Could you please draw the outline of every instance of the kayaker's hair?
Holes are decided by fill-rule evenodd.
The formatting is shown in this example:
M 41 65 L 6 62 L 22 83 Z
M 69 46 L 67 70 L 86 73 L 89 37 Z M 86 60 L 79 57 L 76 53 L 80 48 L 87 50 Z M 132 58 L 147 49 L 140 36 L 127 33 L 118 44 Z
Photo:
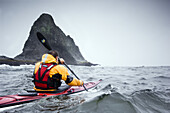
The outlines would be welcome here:
M 53 50 L 51 50 L 47 53 L 50 54 L 54 57 L 55 57 L 55 58 L 59 55 L 57 51 Z

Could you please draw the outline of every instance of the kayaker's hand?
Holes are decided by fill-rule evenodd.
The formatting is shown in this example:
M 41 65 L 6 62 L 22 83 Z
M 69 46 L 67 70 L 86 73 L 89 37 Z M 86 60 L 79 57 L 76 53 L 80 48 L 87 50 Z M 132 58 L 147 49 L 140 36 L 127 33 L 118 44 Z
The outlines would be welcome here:
M 80 85 L 81 87 L 84 83 L 81 79 L 80 81 Z
M 63 58 L 58 59 L 59 61 L 59 63 L 64 64 L 64 62 L 65 62 Z

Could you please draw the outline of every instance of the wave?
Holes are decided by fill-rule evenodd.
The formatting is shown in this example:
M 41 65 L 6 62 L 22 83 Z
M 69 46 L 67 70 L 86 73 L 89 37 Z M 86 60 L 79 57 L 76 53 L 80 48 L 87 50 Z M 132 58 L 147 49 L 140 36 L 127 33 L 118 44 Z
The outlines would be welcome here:
M 132 94 L 131 97 L 131 101 L 136 108 L 137 109 L 141 112 L 139 113 L 147 113 L 145 112 L 150 113 L 169 113 L 170 111 L 170 92 L 155 92 L 151 90 L 147 90 L 148 89 L 144 90 L 141 90 Z
M 79 105 L 68 109 L 65 109 L 61 112 L 66 112 L 70 113 L 74 112 L 79 113 L 118 113 L 169 113 L 170 111 L 170 92 L 155 92 L 149 89 L 145 89 L 147 90 L 143 90 L 137 91 L 135 92 L 130 95 L 121 94 L 117 92 L 113 92 L 109 94 L 101 94 L 101 95 L 94 98 Z
M 16 66 L 12 66 L 4 64 L 2 65 L 0 65 L 0 69 L 3 70 L 10 71 L 14 70 L 19 71 L 23 69 L 33 69 L 34 67 L 34 65 L 24 65 Z
M 77 107 L 77 106 L 70 109 L 65 110 L 62 112 L 68 112 L 85 113 L 89 113 L 87 112 L 92 113 L 125 113 L 123 112 L 130 113 L 136 113 L 137 111 L 136 112 L 135 108 L 128 99 L 128 98 L 125 97 L 119 93 L 112 93 L 110 94 L 103 94 L 99 96 L 98 96 L 91 100 L 82 104 Z
M 155 77 L 153 78 L 160 79 L 170 79 L 170 77 L 166 76 L 162 76 L 164 75 Z

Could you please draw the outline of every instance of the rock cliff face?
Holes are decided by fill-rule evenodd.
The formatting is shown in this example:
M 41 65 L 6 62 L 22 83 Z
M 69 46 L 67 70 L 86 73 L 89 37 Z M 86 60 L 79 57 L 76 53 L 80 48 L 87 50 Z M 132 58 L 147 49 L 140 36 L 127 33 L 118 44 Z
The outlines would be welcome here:
M 70 36 L 66 36 L 63 32 L 59 27 L 55 25 L 53 18 L 48 14 L 42 14 L 34 23 L 31 29 L 30 34 L 24 46 L 23 51 L 21 54 L 18 55 L 13 59 L 18 60 L 24 60 L 31 61 L 35 62 L 40 60 L 43 54 L 48 52 L 48 50 L 41 44 L 37 38 L 36 33 L 39 32 L 43 34 L 46 38 L 51 46 L 53 50 L 57 50 L 59 52 L 59 56 L 65 59 L 65 60 L 67 64 L 80 65 L 91 65 L 91 63 L 87 62 L 84 58 L 80 52 L 79 48 L 75 44 L 73 40 Z

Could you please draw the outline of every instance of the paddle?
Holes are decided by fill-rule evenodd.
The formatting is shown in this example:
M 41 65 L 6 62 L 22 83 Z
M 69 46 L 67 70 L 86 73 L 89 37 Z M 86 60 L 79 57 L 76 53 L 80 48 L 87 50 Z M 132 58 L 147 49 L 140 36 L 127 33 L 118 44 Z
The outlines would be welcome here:
M 37 36 L 39 40 L 44 46 L 45 47 L 49 50 L 53 50 L 52 49 L 45 37 L 39 32 L 37 32 Z M 71 72 L 76 78 L 80 80 L 78 76 L 70 69 L 68 65 L 64 62 L 64 64 Z M 83 83 L 84 90 L 85 89 L 87 91 L 88 91 L 84 85 Z M 58 59 L 60 59 L 59 56 Z

